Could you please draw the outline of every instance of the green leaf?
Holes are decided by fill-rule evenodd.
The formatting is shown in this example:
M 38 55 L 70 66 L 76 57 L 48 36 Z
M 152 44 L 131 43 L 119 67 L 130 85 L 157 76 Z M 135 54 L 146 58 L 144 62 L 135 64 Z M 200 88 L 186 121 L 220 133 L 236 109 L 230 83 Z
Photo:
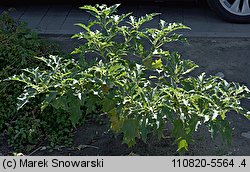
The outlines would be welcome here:
M 109 7 L 109 11 L 110 11 L 109 15 L 114 13 L 117 12 L 117 8 L 121 5 L 119 4 L 114 4 L 116 5 L 111 5 L 113 6 Z
M 222 120 L 222 121 L 221 125 L 222 123 L 221 131 L 223 138 L 226 140 L 227 144 L 231 144 L 233 130 L 230 126 L 229 122 L 224 120 Z
M 183 122 L 181 119 L 175 119 L 173 122 L 173 131 L 172 132 L 174 137 L 176 138 L 183 137 L 184 133 L 185 135 L 184 128 L 185 130 Z
M 71 96 L 73 97 L 69 98 L 68 107 L 68 112 L 71 114 L 70 119 L 73 125 L 73 126 L 77 126 L 76 125 L 79 121 L 82 116 L 82 112 L 80 108 L 81 107 L 81 103 L 79 99 L 76 97 Z
M 147 143 L 147 137 L 149 132 L 148 125 L 148 124 L 145 118 L 144 118 L 142 123 L 141 130 L 141 137 L 144 143 Z
M 155 69 L 162 69 L 163 63 L 162 65 L 162 60 L 161 59 L 157 59 L 159 60 L 155 60 L 152 64 L 152 67 Z
M 188 144 L 186 140 L 185 139 L 181 139 L 178 144 L 178 150 L 176 151 L 188 151 Z
M 96 96 L 91 93 L 86 99 L 86 103 L 85 106 L 87 107 L 86 114 L 90 114 L 96 112 L 97 104 L 101 104 L 100 99 Z
M 116 105 L 114 100 L 111 99 L 106 97 L 106 99 L 105 97 L 102 101 L 102 111 L 104 112 L 108 112 L 115 108 Z
M 88 28 L 85 24 L 79 23 L 78 23 L 74 25 L 79 26 L 87 31 L 90 31 L 89 26 Z M 76 35 L 72 38 L 77 37 L 79 36 Z
M 139 135 L 138 126 L 138 122 L 134 119 L 126 119 L 125 121 L 124 119 L 122 130 L 124 134 L 123 141 L 124 143 L 128 144 L 129 147 L 133 146 L 136 142 L 135 141 L 136 137 L 140 136 Z
M 211 133 L 211 137 L 214 141 L 216 137 L 217 137 L 219 133 L 219 127 L 220 129 L 219 125 L 219 123 L 218 125 L 215 121 L 211 121 L 213 122 L 210 122 L 208 126 L 209 126 L 209 132 Z

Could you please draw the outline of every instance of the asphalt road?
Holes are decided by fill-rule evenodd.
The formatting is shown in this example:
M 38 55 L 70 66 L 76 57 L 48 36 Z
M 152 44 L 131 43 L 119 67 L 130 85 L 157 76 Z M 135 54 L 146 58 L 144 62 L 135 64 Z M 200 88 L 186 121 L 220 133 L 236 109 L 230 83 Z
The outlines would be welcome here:
M 193 2 L 171 3 L 150 2 L 152 3 L 137 2 L 136 4 L 128 3 L 121 6 L 120 11 L 121 13 L 126 12 L 133 12 L 137 17 L 148 13 L 157 12 L 162 14 L 149 24 L 156 26 L 160 19 L 162 19 L 171 22 L 180 22 L 192 28 L 192 31 L 183 31 L 184 36 L 191 37 L 214 37 L 245 38 L 250 38 L 250 24 L 234 24 L 223 21 L 211 11 L 207 5 L 200 5 Z M 82 30 L 73 24 L 78 23 L 87 23 L 91 17 L 86 13 L 78 9 L 78 7 L 85 4 L 66 4 L 56 3 L 50 4 L 46 3 L 38 5 L 36 4 L 30 5 L 19 4 L 17 5 L 0 5 L 0 12 L 13 6 L 17 11 L 11 14 L 13 16 L 19 20 L 27 22 L 30 28 L 37 29 L 40 34 L 51 34 L 56 35 L 64 34 L 71 35 Z

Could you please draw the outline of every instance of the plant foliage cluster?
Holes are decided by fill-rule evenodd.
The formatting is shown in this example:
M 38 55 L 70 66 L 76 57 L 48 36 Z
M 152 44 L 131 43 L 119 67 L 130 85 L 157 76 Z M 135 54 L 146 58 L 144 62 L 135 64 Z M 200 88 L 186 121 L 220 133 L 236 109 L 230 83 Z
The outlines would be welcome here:
M 25 84 L 11 81 L 6 82 L 0 82 L 0 133 L 7 135 L 8 143 L 17 151 L 22 151 L 26 150 L 27 152 L 35 148 L 39 143 L 45 139 L 49 140 L 52 145 L 57 144 L 61 144 L 70 141 L 69 137 L 71 133 L 70 129 L 73 127 L 67 117 L 68 114 L 53 110 L 48 110 L 43 113 L 40 112 L 38 104 L 40 97 L 38 97 L 29 103 L 26 107 L 21 110 L 17 111 L 17 105 L 18 101 L 17 98 L 24 90 Z M 50 54 L 58 54 L 59 51 L 56 45 L 49 43 L 39 38 L 38 39 L 38 34 L 26 28 L 26 24 L 13 19 L 9 14 L 12 10 L 3 12 L 0 16 L 0 81 L 11 76 L 21 74 L 21 69 L 31 67 L 38 67 L 45 69 L 46 67 L 33 57 L 35 56 L 47 56 Z
M 142 139 L 146 144 L 151 133 L 162 139 L 166 125 L 172 126 L 172 135 L 175 139 L 179 151 L 188 150 L 188 144 L 193 141 L 192 134 L 198 130 L 201 125 L 206 125 L 213 138 L 220 133 L 229 143 L 231 138 L 232 130 L 227 119 L 227 112 L 235 111 L 249 118 L 249 112 L 241 106 L 240 101 L 245 98 L 249 98 L 249 89 L 237 83 L 230 83 L 220 77 L 208 76 L 203 73 L 196 77 L 189 75 L 197 66 L 193 61 L 182 59 L 180 54 L 170 51 L 165 48 L 168 43 L 175 41 L 186 41 L 181 35 L 173 33 L 177 30 L 189 28 L 179 23 L 171 23 L 161 20 L 157 28 L 144 26 L 159 14 L 150 14 L 137 18 L 130 13 L 118 15 L 117 11 L 118 5 L 109 6 L 101 5 L 91 6 L 87 5 L 80 8 L 93 15 L 93 20 L 86 24 L 76 24 L 84 30 L 72 37 L 84 40 L 83 44 L 71 53 L 79 55 L 79 58 L 65 58 L 53 55 L 46 57 L 35 57 L 46 66 L 46 70 L 39 67 L 23 69 L 23 73 L 15 75 L 7 80 L 18 81 L 24 84 L 24 90 L 18 98 L 18 109 L 23 109 L 32 100 L 40 98 L 37 106 L 41 108 L 41 112 L 51 109 L 67 113 L 73 126 L 77 126 L 87 114 L 100 113 L 105 113 L 109 119 L 111 128 L 115 133 L 123 135 L 123 142 L 131 146 L 135 144 L 137 139 Z

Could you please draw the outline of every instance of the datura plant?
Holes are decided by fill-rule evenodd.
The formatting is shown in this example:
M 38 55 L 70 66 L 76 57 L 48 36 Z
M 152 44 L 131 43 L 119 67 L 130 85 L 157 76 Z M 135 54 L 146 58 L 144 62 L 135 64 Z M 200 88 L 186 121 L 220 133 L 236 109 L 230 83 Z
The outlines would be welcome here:
M 188 74 L 198 67 L 193 61 L 182 59 L 180 54 L 164 48 L 166 44 L 175 41 L 187 41 L 179 34 L 173 33 L 177 30 L 189 28 L 179 23 L 168 23 L 161 19 L 157 28 L 147 27 L 146 23 L 150 22 L 158 14 L 154 13 L 137 18 L 130 13 L 118 15 L 117 10 L 118 4 L 109 7 L 105 5 L 88 6 L 79 7 L 92 15 L 92 20 L 85 24 L 80 23 L 76 25 L 82 28 L 82 32 L 72 36 L 85 42 L 71 53 L 78 54 L 77 58 L 64 58 L 52 55 L 48 58 L 38 57 L 47 67 L 46 71 L 38 68 L 32 69 L 25 69 L 22 74 L 14 76 L 8 79 L 26 83 L 25 91 L 20 95 L 18 108 L 22 108 L 31 98 L 38 96 L 44 97 L 40 105 L 42 110 L 49 106 L 54 108 L 63 110 L 71 114 L 70 120 L 75 127 L 87 113 L 105 113 L 110 120 L 112 130 L 117 134 L 122 133 L 123 137 L 123 142 L 132 147 L 138 138 L 147 143 L 149 135 L 153 134 L 162 139 L 164 129 L 167 125 L 171 125 L 171 131 L 178 147 L 178 151 L 188 150 L 188 144 L 193 141 L 192 134 L 197 131 L 201 125 L 206 125 L 213 138 L 219 134 L 230 144 L 232 130 L 227 119 L 228 112 L 233 111 L 243 115 L 249 120 L 250 116 L 248 110 L 241 106 L 240 100 L 249 98 L 250 89 L 237 83 L 230 83 L 220 77 L 208 76 L 204 73 L 194 77 Z

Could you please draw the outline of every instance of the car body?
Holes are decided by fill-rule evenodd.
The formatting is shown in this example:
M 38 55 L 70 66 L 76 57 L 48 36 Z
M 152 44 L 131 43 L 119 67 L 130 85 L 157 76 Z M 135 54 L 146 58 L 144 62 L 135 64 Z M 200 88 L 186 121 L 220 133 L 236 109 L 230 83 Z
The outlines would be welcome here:
M 226 20 L 231 22 L 244 23 L 250 23 L 250 0 L 206 0 L 210 7 L 221 17 Z M 203 0 L 195 0 L 198 1 L 205 1 Z M 185 0 L 187 1 L 189 0 Z

